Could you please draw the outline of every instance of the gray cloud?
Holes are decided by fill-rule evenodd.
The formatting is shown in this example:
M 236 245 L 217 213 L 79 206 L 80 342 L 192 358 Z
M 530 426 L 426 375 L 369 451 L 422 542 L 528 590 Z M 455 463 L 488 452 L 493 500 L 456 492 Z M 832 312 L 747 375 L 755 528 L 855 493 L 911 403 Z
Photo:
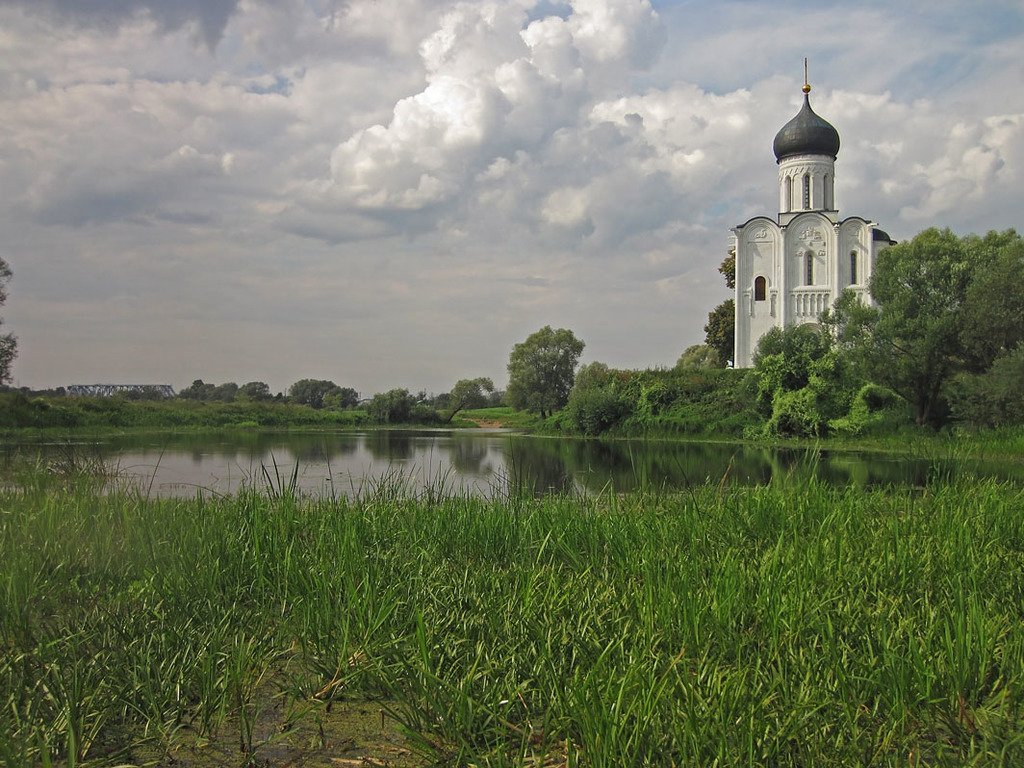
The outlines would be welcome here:
M 47 15 L 52 18 L 77 24 L 94 25 L 103 28 L 116 28 L 126 21 L 145 15 L 150 18 L 164 30 L 173 31 L 190 22 L 198 24 L 203 40 L 211 50 L 219 43 L 229 20 L 238 8 L 239 0 L 0 0 L 0 6 L 17 6 L 33 13 Z

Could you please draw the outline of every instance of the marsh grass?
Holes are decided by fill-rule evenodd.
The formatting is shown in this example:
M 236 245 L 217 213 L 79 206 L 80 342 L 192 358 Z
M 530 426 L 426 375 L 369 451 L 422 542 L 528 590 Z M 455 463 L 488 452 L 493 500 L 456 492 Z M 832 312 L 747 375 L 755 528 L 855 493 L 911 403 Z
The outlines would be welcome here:
M 410 494 L 397 475 L 350 500 L 249 491 L 230 498 L 147 499 L 142 492 L 38 482 L 6 487 L 0 499 L 0 763 L 102 765 L 207 750 L 212 765 L 257 764 L 291 731 L 371 700 L 402 728 L 419 764 L 502 766 L 674 766 L 1024 765 L 1024 632 L 1024 497 L 1019 489 L 988 482 L 938 484 L 922 490 L 866 491 L 787 481 L 753 489 L 709 484 L 680 495 L 658 492 L 545 497 L 511 493 L 489 500 L 443 492 Z M 320 742 L 306 747 L 330 755 L 321 723 Z M 270 489 L 287 490 L 286 476 L 274 476 Z

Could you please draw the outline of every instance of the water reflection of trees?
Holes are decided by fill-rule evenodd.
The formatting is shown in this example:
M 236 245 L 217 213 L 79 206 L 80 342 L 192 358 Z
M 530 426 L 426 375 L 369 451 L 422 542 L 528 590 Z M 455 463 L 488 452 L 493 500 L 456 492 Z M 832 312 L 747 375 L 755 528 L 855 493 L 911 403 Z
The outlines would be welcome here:
M 555 493 L 567 493 L 575 489 L 572 475 L 568 470 L 562 455 L 564 440 L 533 439 L 512 436 L 504 447 L 506 481 L 509 491 L 541 495 Z
M 566 463 L 569 469 L 588 490 L 594 492 L 610 488 L 617 492 L 678 489 L 708 482 L 765 483 L 771 478 L 772 468 L 767 452 L 759 449 L 745 449 L 730 445 L 635 441 L 606 441 L 586 440 L 574 442 L 566 453 Z
M 922 486 L 960 476 L 992 476 L 1021 482 L 1020 466 L 911 459 L 866 453 L 726 444 L 631 440 L 608 440 L 529 437 L 377 430 L 366 432 L 292 434 L 254 431 L 166 435 L 128 435 L 88 444 L 115 462 L 124 454 L 142 455 L 144 462 L 158 467 L 162 457 L 190 457 L 196 466 L 206 471 L 217 463 L 258 473 L 260 464 L 288 466 L 297 460 L 301 471 L 327 463 L 334 475 L 352 473 L 358 477 L 369 471 L 361 446 L 379 463 L 426 461 L 428 468 L 450 467 L 453 473 L 470 478 L 489 476 L 494 487 L 508 485 L 535 494 L 570 492 L 582 488 L 588 492 L 678 489 L 701 483 L 766 484 L 770 482 L 805 482 L 812 477 L 833 485 L 878 486 Z
M 484 467 L 484 462 L 489 454 L 489 443 L 487 439 L 471 435 L 453 435 L 451 440 L 442 446 L 448 450 L 448 458 L 451 465 L 457 472 L 469 475 L 479 476 L 489 473 L 491 466 Z
M 402 431 L 382 430 L 376 430 L 365 433 L 364 444 L 366 448 L 375 459 L 387 462 L 392 461 L 403 461 L 411 459 L 414 455 L 414 443 L 415 437 L 414 433 Z
M 359 437 L 356 433 L 325 434 L 321 433 L 291 434 L 251 431 L 212 434 L 177 434 L 161 435 L 156 440 L 151 436 L 120 436 L 110 444 L 111 451 L 137 453 L 145 457 L 156 456 L 167 452 L 189 454 L 195 463 L 201 463 L 213 456 L 232 464 L 246 464 L 253 460 L 269 460 L 271 456 L 294 458 L 301 463 L 313 463 L 328 462 L 333 458 L 356 453 Z

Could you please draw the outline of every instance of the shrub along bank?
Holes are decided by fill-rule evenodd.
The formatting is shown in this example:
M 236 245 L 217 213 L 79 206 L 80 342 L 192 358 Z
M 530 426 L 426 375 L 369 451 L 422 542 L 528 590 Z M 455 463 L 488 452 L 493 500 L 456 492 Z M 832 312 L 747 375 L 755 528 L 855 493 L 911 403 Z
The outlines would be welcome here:
M 273 402 L 208 402 L 181 399 L 159 400 L 131 400 L 124 398 L 27 397 L 19 392 L 0 393 L 0 429 L 210 428 L 243 427 L 349 426 L 371 423 L 365 411 L 317 409 L 308 406 Z
M 640 371 L 616 370 L 594 362 L 580 371 L 566 407 L 550 423 L 557 429 L 588 435 L 624 435 L 647 434 L 740 437 L 762 421 L 754 405 L 756 391 L 746 372 L 728 369 L 655 369 Z

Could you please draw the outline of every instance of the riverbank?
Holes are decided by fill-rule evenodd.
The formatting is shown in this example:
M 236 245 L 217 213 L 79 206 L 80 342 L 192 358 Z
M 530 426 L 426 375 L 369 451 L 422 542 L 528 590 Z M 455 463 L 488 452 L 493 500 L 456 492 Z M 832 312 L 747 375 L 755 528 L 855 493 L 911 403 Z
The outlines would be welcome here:
M 64 759 L 69 752 L 94 765 L 177 759 L 184 765 L 223 765 L 308 757 L 311 765 L 362 759 L 332 739 L 346 729 L 335 712 L 384 714 L 379 730 L 359 742 L 366 757 L 417 764 L 540 765 L 967 765 L 1024 763 L 1024 641 L 1018 632 L 1024 528 L 1022 491 L 989 482 L 935 485 L 922 492 L 827 488 L 817 483 L 749 488 L 701 486 L 685 493 L 533 498 L 408 497 L 399 485 L 383 483 L 353 501 L 245 494 L 225 499 L 147 500 L 139 494 L 99 493 L 89 479 L 46 476 L 36 485 L 0 490 L 0 727 L 3 761 L 17 765 Z

